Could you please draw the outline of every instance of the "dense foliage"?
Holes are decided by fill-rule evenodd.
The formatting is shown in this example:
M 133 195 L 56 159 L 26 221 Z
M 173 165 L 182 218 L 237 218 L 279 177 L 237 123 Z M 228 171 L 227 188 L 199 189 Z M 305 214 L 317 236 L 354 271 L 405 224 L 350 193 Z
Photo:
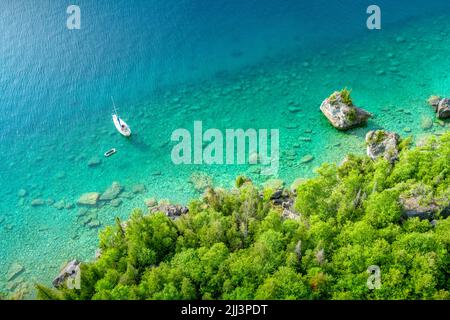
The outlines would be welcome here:
M 319 168 L 317 177 L 300 183 L 297 189 L 295 209 L 300 215 L 296 219 L 282 217 L 283 208 L 274 204 L 270 199 L 273 190 L 259 190 L 251 183 L 240 178 L 236 189 L 229 191 L 217 189 L 207 191 L 202 199 L 191 201 L 189 213 L 174 221 L 161 213 L 146 215 L 138 210 L 133 212 L 130 220 L 105 229 L 100 236 L 101 257 L 94 262 L 82 264 L 81 290 L 38 288 L 40 298 L 47 299 L 449 299 L 449 273 L 450 219 L 438 213 L 433 222 L 416 218 L 405 219 L 400 197 L 419 188 L 438 203 L 441 212 L 449 206 L 450 190 L 450 133 L 434 138 L 424 145 L 413 149 L 404 148 L 397 163 L 392 165 L 382 158 L 374 162 L 366 157 L 349 156 L 341 166 L 326 164 Z M 381 268 L 381 288 L 372 290 L 367 287 L 368 269 L 372 264 Z

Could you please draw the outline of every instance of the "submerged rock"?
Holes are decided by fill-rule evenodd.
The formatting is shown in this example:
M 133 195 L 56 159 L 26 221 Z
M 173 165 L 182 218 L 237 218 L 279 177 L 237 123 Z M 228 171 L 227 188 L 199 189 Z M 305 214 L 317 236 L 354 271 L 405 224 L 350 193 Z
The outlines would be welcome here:
M 344 89 L 340 92 L 334 92 L 329 98 L 325 99 L 320 107 L 320 109 L 334 127 L 340 130 L 346 130 L 362 125 L 366 123 L 368 119 L 372 117 L 372 114 L 364 110 L 353 105 L 353 103 L 350 98 L 348 91 Z
M 23 272 L 25 271 L 25 268 L 21 265 L 17 263 L 13 263 L 10 268 L 7 275 L 7 280 L 10 281 L 11 281 Z
M 64 266 L 60 273 L 53 281 L 53 285 L 57 288 L 64 284 L 65 281 L 69 278 L 75 279 L 80 271 L 80 262 L 77 260 L 72 260 Z
M 427 117 L 423 117 L 421 121 L 421 127 L 423 130 L 427 130 L 432 128 L 433 126 L 433 120 L 429 117 L 425 116 Z
M 300 163 L 304 164 L 307 163 L 308 163 L 314 160 L 314 156 L 313 156 L 309 154 L 307 155 L 306 155 L 300 159 Z
M 24 189 L 20 189 L 17 194 L 19 197 L 25 197 L 27 195 L 27 191 Z
M 91 167 L 92 168 L 97 166 L 101 164 L 101 160 L 97 157 L 95 157 L 91 158 L 88 162 L 88 167 Z
M 155 207 L 158 203 L 156 199 L 154 198 L 148 198 L 150 199 L 145 199 L 144 202 L 146 206 L 150 208 Z
M 91 229 L 95 229 L 101 227 L 102 224 L 101 223 L 98 219 L 91 219 L 86 225 Z
M 89 192 L 91 193 L 86 193 L 80 196 L 80 197 L 77 202 L 80 205 L 92 206 L 96 206 L 100 196 L 101 195 L 97 192 Z
M 133 199 L 135 195 L 131 192 L 127 192 L 125 191 L 120 193 L 120 198 L 127 199 Z
M 64 200 L 61 200 L 55 203 L 54 204 L 53 206 L 57 209 L 60 210 L 64 209 L 66 205 Z
M 391 163 L 395 162 L 398 158 L 399 154 L 399 150 L 398 146 L 400 141 L 400 136 L 395 133 L 382 130 L 377 130 L 375 131 L 369 131 L 366 136 L 367 151 L 367 155 L 373 160 L 383 157 Z
M 82 217 L 88 214 L 88 212 L 89 212 L 87 208 L 82 207 L 80 208 L 79 209 L 77 213 L 77 217 Z
M 144 184 L 137 184 L 132 187 L 132 192 L 136 194 L 141 193 L 142 193 L 146 192 L 146 188 Z
M 59 172 L 54 176 L 58 179 L 63 179 L 67 176 L 66 175 L 64 171 L 61 171 Z
M 111 186 L 100 196 L 100 200 L 103 201 L 110 201 L 116 198 L 121 193 L 123 189 L 121 185 L 117 182 L 113 182 Z
M 205 173 L 201 172 L 195 172 L 191 175 L 190 180 L 190 184 L 191 182 L 194 187 L 194 189 L 198 192 L 203 192 L 206 188 L 211 187 L 213 186 L 212 178 Z
M 120 199 L 113 199 L 110 203 L 112 207 L 118 207 L 122 204 L 122 200 Z
M 45 202 L 43 199 L 37 198 L 39 199 L 35 199 L 31 201 L 31 206 L 33 207 L 42 206 L 46 203 Z
M 72 210 L 74 208 L 74 204 L 70 202 L 68 202 L 67 204 L 66 202 L 65 209 L 70 210 Z

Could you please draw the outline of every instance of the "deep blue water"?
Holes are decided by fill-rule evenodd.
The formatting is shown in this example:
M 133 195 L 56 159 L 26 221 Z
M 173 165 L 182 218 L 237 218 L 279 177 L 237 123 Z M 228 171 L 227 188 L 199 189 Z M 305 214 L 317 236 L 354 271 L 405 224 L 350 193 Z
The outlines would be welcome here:
M 66 2 L 56 1 L 28 1 L 4 0 L 0 5 L 0 90 L 0 119 L 2 141 L 41 131 L 42 126 L 61 126 L 80 125 L 76 122 L 67 122 L 67 117 L 84 120 L 109 110 L 109 98 L 111 94 L 124 103 L 139 102 L 143 96 L 148 98 L 163 91 L 165 86 L 201 78 L 209 78 L 219 71 L 229 71 L 247 64 L 254 64 L 266 57 L 296 49 L 318 47 L 367 31 L 365 9 L 374 1 L 333 1 L 325 0 L 311 1 L 289 0 L 285 1 L 251 0 L 213 1 L 203 0 L 125 1 L 77 1 L 82 13 L 82 30 L 69 31 L 66 27 Z M 382 8 L 383 26 L 406 19 L 450 9 L 450 2 L 443 0 L 385 1 L 376 1 Z
M 1 0 L 0 7 L 0 282 L 0 291 L 5 291 L 6 275 L 12 263 L 19 263 L 25 267 L 26 282 L 48 281 L 62 262 L 73 257 L 92 258 L 96 244 L 97 230 L 87 230 L 78 224 L 76 209 L 59 211 L 51 206 L 31 207 L 31 200 L 38 198 L 74 202 L 82 192 L 101 191 L 117 179 L 128 188 L 142 181 L 149 192 L 144 196 L 169 197 L 181 202 L 196 194 L 185 186 L 192 169 L 171 166 L 167 144 L 173 129 L 196 120 L 205 120 L 210 128 L 234 125 L 262 127 L 281 126 L 293 119 L 273 116 L 273 108 L 287 108 L 286 100 L 298 98 L 308 112 L 298 116 L 299 131 L 313 127 L 316 140 L 302 148 L 316 157 L 315 163 L 301 168 L 286 165 L 283 176 L 305 175 L 323 160 L 337 159 L 348 150 L 358 151 L 364 131 L 348 135 L 336 133 L 317 115 L 318 104 L 326 94 L 345 85 L 354 86 L 356 98 L 375 110 L 401 102 L 418 108 L 417 114 L 431 116 L 431 111 L 422 106 L 423 97 L 432 94 L 450 94 L 448 74 L 448 24 L 431 25 L 432 17 L 450 14 L 450 1 L 334 0 L 297 1 L 291 0 L 188 0 L 110 1 L 80 0 L 73 3 L 62 1 Z M 137 136 L 131 142 L 121 139 L 113 129 L 110 117 L 112 94 L 125 118 L 135 130 Z M 116 214 L 125 218 L 131 207 L 142 205 L 142 198 L 137 198 L 118 209 L 106 208 L 95 213 L 104 225 L 112 222 Z M 400 129 L 409 125 L 414 133 L 420 132 L 420 119 L 395 120 L 395 114 L 380 118 L 372 127 L 385 126 Z M 373 3 L 382 8 L 382 31 L 369 31 L 366 27 L 366 8 Z M 81 30 L 68 30 L 66 8 L 71 3 L 81 7 Z M 111 145 L 120 149 L 118 155 L 95 169 L 86 167 L 89 158 L 100 157 Z M 209 172 L 222 182 L 238 174 L 240 170 L 215 168 Z M 371 68 L 379 70 L 401 69 L 387 75 L 383 82 L 372 80 Z M 325 141 L 336 142 L 332 139 L 343 139 L 342 149 L 323 148 Z M 236 94 L 230 79 L 251 92 Z M 399 47 L 395 40 L 400 34 L 411 48 Z M 385 50 L 394 53 L 394 61 L 381 60 Z M 21 189 L 28 190 L 25 199 L 21 201 L 16 194 Z M 297 136 L 283 139 L 291 149 Z M 422 53 L 434 49 L 439 56 L 431 57 Z M 413 68 L 418 77 L 409 79 Z M 431 47 L 415 46 L 421 41 Z M 376 94 L 370 91 L 372 85 L 377 88 Z M 350 70 L 339 71 L 340 66 Z

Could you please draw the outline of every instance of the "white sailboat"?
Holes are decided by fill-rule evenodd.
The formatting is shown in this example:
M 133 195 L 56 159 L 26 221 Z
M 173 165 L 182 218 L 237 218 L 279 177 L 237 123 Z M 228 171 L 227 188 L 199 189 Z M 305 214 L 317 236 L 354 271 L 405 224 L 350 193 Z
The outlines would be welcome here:
M 130 128 L 125 121 L 121 119 L 117 113 L 116 107 L 114 102 L 113 97 L 111 97 L 114 109 L 114 113 L 112 115 L 113 122 L 116 128 L 122 135 L 127 137 L 131 136 L 131 130 Z

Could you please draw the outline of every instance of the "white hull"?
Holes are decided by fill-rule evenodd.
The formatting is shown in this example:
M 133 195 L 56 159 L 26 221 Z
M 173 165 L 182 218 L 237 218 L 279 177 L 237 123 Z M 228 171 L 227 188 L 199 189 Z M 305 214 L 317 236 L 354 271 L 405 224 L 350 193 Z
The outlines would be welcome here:
M 131 135 L 131 130 L 127 124 L 126 123 L 126 122 L 121 119 L 119 124 L 119 117 L 115 114 L 113 114 L 112 117 L 114 124 L 116 128 L 122 135 L 127 137 Z

